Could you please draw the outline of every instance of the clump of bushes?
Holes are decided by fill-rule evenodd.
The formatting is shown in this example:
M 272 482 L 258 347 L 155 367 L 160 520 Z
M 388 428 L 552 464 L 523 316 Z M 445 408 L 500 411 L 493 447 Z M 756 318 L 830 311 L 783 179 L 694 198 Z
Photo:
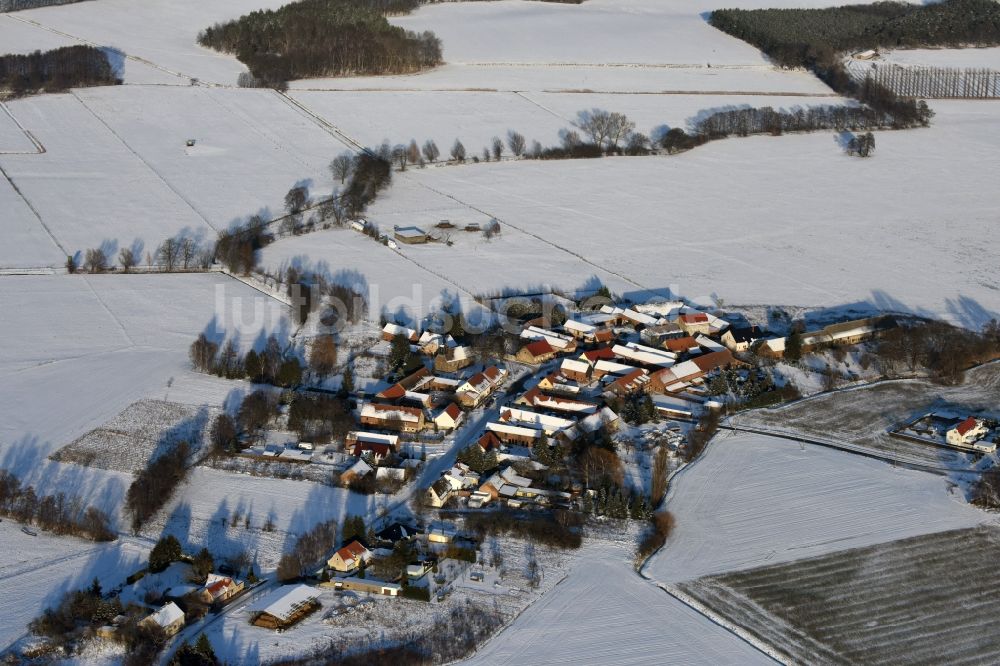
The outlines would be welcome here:
M 669 511 L 661 511 L 654 514 L 650 522 L 650 526 L 641 537 L 636 552 L 635 563 L 637 570 L 646 559 L 665 544 L 675 525 L 675 519 Z

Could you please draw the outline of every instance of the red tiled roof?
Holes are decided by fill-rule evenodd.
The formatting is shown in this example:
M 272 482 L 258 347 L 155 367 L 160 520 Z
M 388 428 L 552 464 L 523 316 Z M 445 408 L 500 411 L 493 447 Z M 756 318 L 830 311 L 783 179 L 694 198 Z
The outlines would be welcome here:
M 965 435 L 969 431 L 976 427 L 977 421 L 975 418 L 970 416 L 956 426 L 956 429 L 960 435 Z
M 484 370 L 481 374 L 485 375 L 489 380 L 494 381 L 498 378 L 500 374 L 500 370 L 495 366 L 490 366 Z
M 707 314 L 698 312 L 700 313 L 695 313 L 683 314 L 680 318 L 682 322 L 689 323 L 703 323 L 708 322 L 708 318 Z
M 606 342 L 610 341 L 614 339 L 614 335 L 613 331 L 609 330 L 597 330 L 594 335 L 594 339 L 598 342 Z
M 361 556 L 365 553 L 366 549 L 362 544 L 355 540 L 341 548 L 338 552 L 342 560 L 347 561 L 351 559 L 355 559 Z
M 444 412 L 454 420 L 458 418 L 461 413 L 460 408 L 452 401 L 444 411 Z
M 534 357 L 553 353 L 554 351 L 548 341 L 543 339 L 527 344 L 525 349 Z
M 664 342 L 664 346 L 670 351 L 679 353 L 698 346 L 698 345 L 694 337 L 688 336 L 674 339 L 669 339 Z
M 354 447 L 351 454 L 359 458 L 364 453 L 370 451 L 377 457 L 383 457 L 389 454 L 391 449 L 388 444 L 365 442 L 358 442 Z
M 500 442 L 496 435 L 492 431 L 487 431 L 477 442 L 484 452 L 488 452 L 491 450 L 500 446 Z
M 385 399 L 398 399 L 404 397 L 406 393 L 406 389 L 401 384 L 397 383 L 376 395 L 378 398 Z
M 603 347 L 588 351 L 583 354 L 589 361 L 594 362 L 598 360 L 610 360 L 615 358 L 616 356 L 610 347 Z
M 734 361 L 731 351 L 727 350 L 712 352 L 696 357 L 692 359 L 702 372 L 707 372 L 716 368 L 726 366 Z

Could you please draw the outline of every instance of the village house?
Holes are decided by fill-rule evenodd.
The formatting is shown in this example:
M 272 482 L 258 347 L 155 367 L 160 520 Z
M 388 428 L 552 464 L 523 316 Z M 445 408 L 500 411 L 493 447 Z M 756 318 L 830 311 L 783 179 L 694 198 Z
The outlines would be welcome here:
M 453 394 L 463 384 L 465 380 L 428 375 L 422 378 L 413 388 L 413 390 L 428 393 L 446 393 Z
M 538 440 L 541 435 L 541 430 L 534 428 L 527 427 L 505 423 L 489 422 L 486 426 L 487 430 L 503 443 L 508 444 L 524 445 L 530 447 Z
M 560 352 L 570 353 L 576 350 L 576 341 L 574 337 L 570 335 L 563 334 L 536 326 L 530 326 L 521 331 L 520 338 L 528 340 L 544 340 L 550 344 L 552 348 Z
M 566 320 L 562 327 L 567 333 L 575 338 L 582 340 L 592 340 L 594 335 L 597 331 L 597 327 L 591 324 L 586 323 L 574 320 Z
M 622 364 L 615 361 L 610 361 L 601 359 L 595 363 L 592 374 L 593 379 L 601 379 L 607 375 L 623 376 L 633 373 L 637 368 L 633 365 Z
M 638 343 L 628 343 L 625 345 L 616 345 L 611 349 L 619 359 L 640 365 L 664 368 L 672 366 L 676 360 L 676 355 L 663 349 L 658 349 L 637 344 Z
M 744 365 L 736 360 L 728 349 L 722 351 L 706 353 L 653 374 L 650 379 L 648 391 L 658 393 L 675 393 L 686 389 L 691 383 L 699 380 L 706 375 L 716 370 L 726 368 L 736 364 Z
M 731 328 L 724 332 L 721 338 L 722 344 L 732 351 L 738 353 L 749 351 L 750 347 L 758 340 L 763 339 L 767 334 L 757 326 L 751 326 L 749 327 Z
M 542 392 L 538 386 L 524 393 L 515 400 L 515 404 L 531 407 L 537 407 L 544 410 L 560 411 L 575 414 L 590 414 L 597 411 L 598 405 L 590 402 L 549 395 Z
M 328 560 L 327 564 L 329 568 L 342 573 L 350 572 L 358 569 L 365 565 L 373 559 L 373 554 L 363 545 L 355 539 L 340 549 Z
M 718 352 L 728 349 L 725 345 L 705 335 L 699 334 L 695 338 L 699 347 L 709 352 Z
M 646 370 L 638 368 L 629 373 L 617 378 L 606 386 L 605 393 L 609 393 L 617 397 L 624 397 L 637 394 L 643 391 L 650 380 L 649 376 Z
M 464 346 L 458 346 L 454 347 L 442 347 L 434 357 L 434 368 L 436 372 L 454 373 L 473 364 L 474 357 L 469 348 Z
M 185 619 L 184 612 L 173 602 L 169 602 L 156 611 L 140 621 L 139 625 L 145 627 L 159 627 L 167 637 L 172 636 L 179 632 L 185 623 Z
M 373 472 L 374 468 L 363 459 L 359 459 L 350 467 L 340 475 L 340 482 L 345 485 L 350 485 L 364 478 Z
M 946 433 L 946 440 L 948 444 L 953 446 L 968 447 L 974 446 L 976 442 L 984 437 L 988 431 L 984 421 L 971 416 L 957 424 Z
M 507 369 L 496 366 L 491 366 L 476 374 L 457 387 L 455 396 L 459 404 L 467 408 L 476 408 L 483 404 L 492 393 L 501 386 L 503 381 L 507 374 Z
M 668 322 L 648 327 L 642 330 L 640 334 L 640 338 L 645 344 L 653 346 L 661 345 L 668 340 L 682 336 L 683 332 L 677 324 L 672 322 Z
M 669 339 L 662 344 L 667 350 L 678 355 L 685 354 L 693 354 L 700 353 L 700 347 L 696 339 L 690 335 L 677 338 Z
M 571 428 L 575 423 L 575 419 L 571 419 L 544 414 L 529 410 L 511 407 L 501 410 L 500 419 L 502 423 L 529 427 L 543 430 L 548 437 Z
M 351 454 L 359 458 L 365 457 L 369 457 L 375 465 L 379 464 L 394 451 L 388 444 L 375 442 L 357 442 L 351 450 Z
M 559 372 L 566 378 L 585 384 L 589 382 L 590 365 L 584 361 L 573 359 L 564 359 L 560 365 Z
M 477 440 L 477 444 L 484 455 L 492 451 L 500 449 L 502 443 L 493 432 L 487 431 Z
M 454 346 L 454 340 L 449 336 L 446 338 L 440 334 L 428 331 L 424 331 L 415 343 L 422 354 L 429 355 L 434 355 L 441 349 L 447 346 Z
M 524 363 L 530 365 L 538 365 L 555 357 L 556 352 L 547 340 L 542 339 L 530 343 L 521 348 L 517 353 L 515 357 L 518 362 Z
M 611 347 L 601 347 L 584 352 L 577 358 L 593 367 L 598 362 L 602 360 L 614 360 L 616 356 Z
M 440 508 L 445 505 L 448 501 L 455 493 L 455 489 L 447 479 L 441 477 L 434 482 L 427 490 L 427 499 L 430 506 L 436 508 Z
M 245 585 L 244 582 L 236 580 L 230 577 L 209 573 L 205 582 L 200 592 L 200 596 L 204 602 L 209 604 L 214 603 L 225 602 L 243 590 Z
M 554 372 L 542 378 L 538 384 L 538 388 L 548 392 L 566 395 L 578 395 L 582 388 L 560 372 Z
M 392 341 L 397 335 L 401 335 L 413 343 L 417 342 L 419 338 L 419 334 L 416 330 L 408 328 L 392 323 L 388 323 L 383 327 L 382 334 L 383 341 Z
M 413 433 L 422 430 L 425 426 L 425 419 L 423 410 L 418 408 L 378 404 L 374 403 L 365 403 L 362 407 L 360 413 L 360 421 L 362 425 Z
M 251 623 L 256 626 L 274 630 L 279 629 L 287 629 L 303 619 L 320 607 L 315 590 L 305 584 L 282 586 L 248 608 L 253 615 Z
M 461 424 L 465 416 L 457 404 L 451 402 L 443 409 L 433 417 L 433 422 L 438 429 L 448 431 L 453 430 Z
M 707 314 L 702 312 L 691 312 L 689 313 L 681 314 L 678 318 L 676 323 L 682 330 L 690 335 L 701 334 L 709 334 L 711 331 L 711 325 L 710 320 Z

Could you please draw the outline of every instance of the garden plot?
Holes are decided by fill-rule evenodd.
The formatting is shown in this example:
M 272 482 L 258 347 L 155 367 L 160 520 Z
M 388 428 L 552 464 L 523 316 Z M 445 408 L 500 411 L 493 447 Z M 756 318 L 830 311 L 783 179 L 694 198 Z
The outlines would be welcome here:
M 139 257 L 143 257 L 165 239 L 181 232 L 204 238 L 215 235 L 209 223 L 117 137 L 72 93 L 32 97 L 8 103 L 13 114 L 47 148 L 44 155 L 0 155 L 0 163 L 67 252 L 74 253 L 90 248 L 104 246 L 109 257 L 116 257 L 119 247 L 140 243 Z
M 1000 393 L 1000 364 L 993 363 L 968 371 L 964 384 L 957 386 L 942 386 L 923 379 L 890 381 L 826 394 L 774 409 L 755 410 L 732 417 L 732 425 L 767 429 L 795 435 L 845 442 L 922 461 L 926 463 L 956 470 L 968 470 L 977 456 L 889 437 L 890 429 L 933 411 L 943 411 L 964 414 L 990 413 L 998 409 L 997 397 Z
M 877 133 L 878 155 L 868 160 L 846 157 L 835 132 L 716 141 L 678 156 L 545 162 L 523 161 L 408 171 L 406 176 L 511 227 L 530 233 L 549 244 L 555 257 L 567 253 L 627 279 L 636 291 L 662 290 L 672 285 L 681 295 L 694 299 L 724 298 L 727 303 L 783 303 L 791 305 L 901 311 L 936 316 L 976 329 L 1000 313 L 999 282 L 989 260 L 1000 246 L 981 230 L 995 218 L 991 174 L 1000 168 L 1000 135 L 990 130 L 996 122 L 995 108 L 986 103 L 935 101 L 937 116 L 929 129 Z M 400 211 L 406 193 L 376 203 L 369 214 L 376 219 L 384 210 Z M 450 272 L 458 282 L 475 272 L 466 264 Z M 494 274 L 497 289 L 509 283 L 503 271 Z M 938 159 L 951 165 L 944 182 Z M 817 173 L 828 187 L 816 187 Z M 983 249 L 970 255 L 968 246 Z
M 996 663 L 1000 656 L 1000 646 L 991 627 L 1000 608 L 1000 578 L 994 566 L 1000 551 L 1000 534 L 995 527 L 943 532 L 730 574 L 705 578 L 678 587 L 727 621 L 736 624 L 776 650 L 787 662 L 818 664 L 869 664 Z
M 206 442 L 211 422 L 220 410 L 204 407 L 200 408 L 157 400 L 141 400 L 131 405 L 113 419 L 99 428 L 91 431 L 51 456 L 54 461 L 133 473 L 146 467 L 148 463 L 183 442 L 189 445 L 192 459 L 199 457 Z
M 274 91 L 193 87 L 114 87 L 79 90 L 77 95 L 88 108 L 105 122 L 112 131 L 214 228 L 223 229 L 258 212 L 267 219 L 285 214 L 284 196 L 292 186 L 306 185 L 316 197 L 328 196 L 333 185 L 327 166 L 332 158 L 349 147 L 331 135 L 312 118 Z M 194 140 L 196 145 L 187 147 L 187 140 Z
M 665 547 L 646 564 L 645 573 L 662 582 L 686 581 L 703 576 L 767 565 L 944 530 L 970 527 L 989 520 L 991 516 L 967 504 L 961 494 L 953 490 L 945 477 L 897 468 L 882 462 L 843 452 L 756 435 L 722 435 L 716 436 L 700 459 L 674 478 L 667 506 L 678 522 Z

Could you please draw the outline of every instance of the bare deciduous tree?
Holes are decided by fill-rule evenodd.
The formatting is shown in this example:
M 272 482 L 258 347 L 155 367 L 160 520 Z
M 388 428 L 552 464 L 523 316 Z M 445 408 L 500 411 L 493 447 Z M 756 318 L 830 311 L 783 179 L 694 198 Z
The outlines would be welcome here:
M 131 248 L 124 247 L 120 249 L 118 257 L 118 262 L 124 272 L 128 273 L 133 268 L 137 265 L 137 259 L 134 250 Z
M 460 140 L 456 139 L 456 140 L 451 149 L 451 158 L 455 161 L 460 163 L 466 161 L 466 149 Z
M 180 249 L 179 244 L 175 238 L 168 238 L 161 244 L 157 250 L 157 257 L 160 263 L 166 271 L 173 271 L 176 269 L 180 253 Z
M 422 148 L 423 157 L 429 162 L 434 162 L 438 159 L 440 152 L 436 144 L 433 140 L 426 140 Z
M 499 161 L 503 153 L 504 147 L 504 143 L 500 138 L 495 136 L 491 142 L 491 150 L 494 160 Z
M 507 136 L 508 146 L 512 154 L 516 157 L 520 157 L 524 154 L 526 145 L 526 140 L 523 135 L 513 130 L 509 130 Z
M 95 248 L 86 250 L 84 265 L 85 270 L 89 273 L 100 273 L 107 270 L 107 256 L 102 248 Z
M 353 162 L 352 156 L 350 152 L 343 152 L 332 160 L 329 166 L 332 175 L 335 181 L 339 181 L 342 185 L 350 175 Z

